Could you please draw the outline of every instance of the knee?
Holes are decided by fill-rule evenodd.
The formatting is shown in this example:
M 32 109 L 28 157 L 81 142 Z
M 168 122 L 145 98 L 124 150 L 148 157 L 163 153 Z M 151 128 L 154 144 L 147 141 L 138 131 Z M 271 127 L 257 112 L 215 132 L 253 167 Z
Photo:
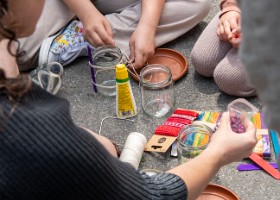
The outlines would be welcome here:
M 198 72 L 200 75 L 202 71 L 203 73 L 203 70 L 201 70 L 205 67 L 201 66 L 204 64 L 200 61 L 202 61 L 200 58 L 200 51 L 198 51 L 195 47 L 191 52 L 190 56 L 191 62 L 196 72 Z
M 219 66 L 215 70 L 213 76 L 215 82 L 221 91 L 229 95 L 241 97 L 249 97 L 256 96 L 256 92 L 255 90 L 250 84 L 246 77 L 246 74 L 234 73 L 236 72 L 231 73 L 230 70 L 226 70 L 226 69 Z
M 206 77 L 212 77 L 213 75 L 213 71 L 215 67 L 209 66 L 211 65 L 210 62 L 207 61 L 211 60 L 207 58 L 207 54 L 204 54 L 202 49 L 194 47 L 192 51 L 190 56 L 192 65 L 193 65 L 195 71 L 201 75 L 205 76 Z

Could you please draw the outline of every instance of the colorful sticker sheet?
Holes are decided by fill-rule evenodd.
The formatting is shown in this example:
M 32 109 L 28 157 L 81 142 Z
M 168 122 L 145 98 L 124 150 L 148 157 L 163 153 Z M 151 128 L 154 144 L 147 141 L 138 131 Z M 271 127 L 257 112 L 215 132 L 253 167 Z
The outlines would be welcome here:
M 260 113 L 258 113 L 252 117 L 251 121 L 252 121 L 258 130 L 257 131 L 257 137 L 258 141 L 256 146 L 253 151 L 260 156 L 264 158 L 270 158 L 271 156 L 270 140 L 269 133 L 266 126 L 264 122 L 264 118 L 263 114 L 259 112 Z M 209 123 L 218 124 L 222 115 L 222 112 L 210 111 L 204 111 L 206 112 L 201 112 L 196 120 L 208 122 Z

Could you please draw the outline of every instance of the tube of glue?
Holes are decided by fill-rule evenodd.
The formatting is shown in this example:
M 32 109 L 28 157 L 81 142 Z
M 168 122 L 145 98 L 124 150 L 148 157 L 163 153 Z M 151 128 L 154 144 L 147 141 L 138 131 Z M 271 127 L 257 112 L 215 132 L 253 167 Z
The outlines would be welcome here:
M 135 100 L 132 91 L 130 83 L 127 69 L 125 65 L 123 64 L 119 64 L 117 65 L 116 66 L 116 113 L 117 117 L 122 118 L 128 118 L 136 115 L 137 114 L 137 110 Z

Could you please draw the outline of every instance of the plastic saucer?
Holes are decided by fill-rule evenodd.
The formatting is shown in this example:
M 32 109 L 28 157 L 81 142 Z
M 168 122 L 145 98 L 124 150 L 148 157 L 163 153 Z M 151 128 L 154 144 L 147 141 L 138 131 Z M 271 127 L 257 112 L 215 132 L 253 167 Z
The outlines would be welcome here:
M 148 59 L 147 64 L 161 64 L 166 66 L 171 70 L 172 76 L 173 81 L 176 81 L 180 79 L 187 73 L 188 69 L 188 62 L 184 55 L 174 50 L 166 48 L 156 48 L 155 53 L 152 57 Z M 139 81 L 139 77 L 138 78 L 135 74 L 131 74 L 131 76 L 134 80 Z M 135 70 L 139 76 L 142 68 L 140 69 Z
M 196 200 L 240 200 L 240 199 L 234 192 L 229 189 L 225 187 L 220 185 L 210 183 L 202 193 Z

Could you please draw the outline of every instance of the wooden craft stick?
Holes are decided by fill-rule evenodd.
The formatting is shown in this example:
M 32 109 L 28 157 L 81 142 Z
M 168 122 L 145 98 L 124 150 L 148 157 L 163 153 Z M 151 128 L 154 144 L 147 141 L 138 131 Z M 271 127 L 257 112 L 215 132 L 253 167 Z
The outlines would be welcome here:
M 273 177 L 278 180 L 280 180 L 280 172 L 272 167 L 272 166 L 259 156 L 255 153 L 252 153 L 249 157 L 251 160 L 257 164 Z

